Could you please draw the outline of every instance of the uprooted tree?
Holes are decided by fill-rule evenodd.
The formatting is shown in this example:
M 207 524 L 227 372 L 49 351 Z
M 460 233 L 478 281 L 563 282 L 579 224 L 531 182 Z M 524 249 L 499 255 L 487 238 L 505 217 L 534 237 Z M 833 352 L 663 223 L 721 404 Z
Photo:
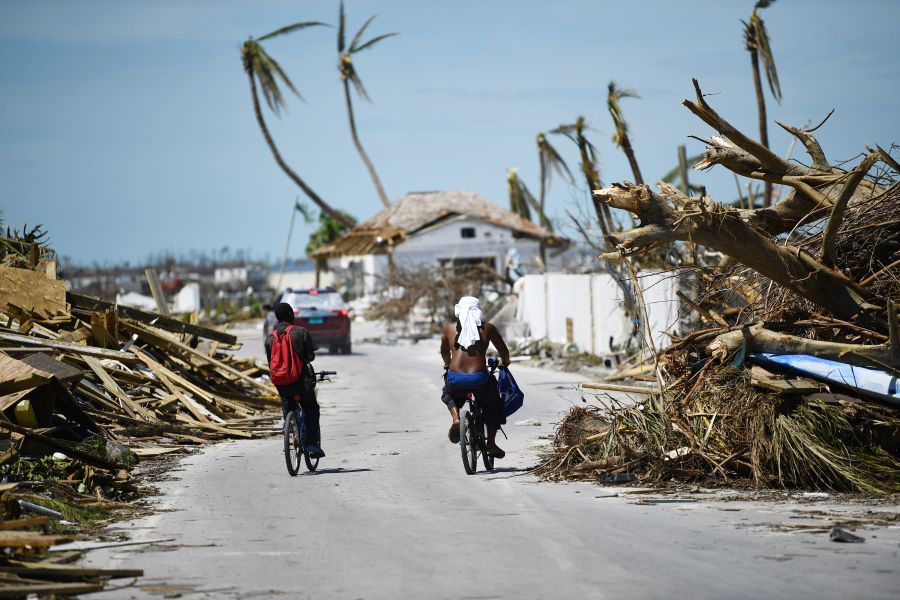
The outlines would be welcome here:
M 722 135 L 708 140 L 705 156 L 698 169 L 721 165 L 740 175 L 789 186 L 792 190 L 785 199 L 771 207 L 745 210 L 728 207 L 703 194 L 698 197 L 689 197 L 673 186 L 661 182 L 657 193 L 645 185 L 616 185 L 593 192 L 596 198 L 608 206 L 629 211 L 640 220 L 639 226 L 624 232 L 611 234 L 609 239 L 619 253 L 634 254 L 665 243 L 689 241 L 709 247 L 738 262 L 840 319 L 853 321 L 870 328 L 886 330 L 887 300 L 842 270 L 835 249 L 837 234 L 848 208 L 881 201 L 896 204 L 900 197 L 900 187 L 893 185 L 885 188 L 865 179 L 876 163 L 882 161 L 893 167 L 897 162 L 881 148 L 868 152 L 854 169 L 845 171 L 830 165 L 812 132 L 782 125 L 803 143 L 812 159 L 810 168 L 784 160 L 733 127 L 707 104 L 695 79 L 696 102 L 685 100 L 683 104 Z M 811 341 L 806 350 L 816 354 L 831 355 L 846 354 L 851 362 L 873 363 L 866 356 L 898 368 L 900 359 L 890 348 L 820 347 Z M 784 240 L 779 235 L 826 219 L 817 253 Z M 769 337 L 764 329 L 758 328 L 743 333 L 764 347 Z
M 695 79 L 696 99 L 683 104 L 718 133 L 709 139 L 698 170 L 720 165 L 738 175 L 786 187 L 791 193 L 773 206 L 746 210 L 717 202 L 701 188 L 694 196 L 661 181 L 656 192 L 645 185 L 619 184 L 594 191 L 594 200 L 608 209 L 628 210 L 640 223 L 627 231 L 609 232 L 604 259 L 623 259 L 669 246 L 702 246 L 720 253 L 724 260 L 712 267 L 688 263 L 673 265 L 677 269 L 689 268 L 699 273 L 697 297 L 681 299 L 707 323 L 704 327 L 674 335 L 673 344 L 655 356 L 652 368 L 661 387 L 639 405 L 601 398 L 602 407 L 574 408 L 560 425 L 552 452 L 536 471 L 547 478 L 593 478 L 602 473 L 629 471 L 646 480 L 752 480 L 757 484 L 884 493 L 900 491 L 900 416 L 896 407 L 819 391 L 825 389 L 808 380 L 808 393 L 784 392 L 775 373 L 741 367 L 744 356 L 753 353 L 808 354 L 900 374 L 900 333 L 896 301 L 900 296 L 900 165 L 883 147 L 868 148 L 857 165 L 847 170 L 829 161 L 813 133 L 822 123 L 808 130 L 779 124 L 803 144 L 811 160 L 810 166 L 782 159 L 732 126 L 707 103 Z

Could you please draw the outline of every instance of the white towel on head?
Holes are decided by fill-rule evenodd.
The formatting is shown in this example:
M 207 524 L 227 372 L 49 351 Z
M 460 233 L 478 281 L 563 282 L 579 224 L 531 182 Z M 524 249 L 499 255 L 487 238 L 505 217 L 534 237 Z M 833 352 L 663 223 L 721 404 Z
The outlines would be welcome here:
M 458 345 L 464 349 L 467 349 L 480 339 L 478 328 L 482 323 L 482 313 L 479 300 L 475 297 L 465 296 L 455 305 L 455 314 L 458 318 L 461 326 L 460 332 L 458 338 Z

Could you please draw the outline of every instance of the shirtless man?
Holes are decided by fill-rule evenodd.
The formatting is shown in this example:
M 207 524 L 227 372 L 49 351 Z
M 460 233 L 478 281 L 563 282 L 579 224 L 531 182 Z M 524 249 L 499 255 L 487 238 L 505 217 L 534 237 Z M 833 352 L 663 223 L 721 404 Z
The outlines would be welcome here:
M 509 351 L 501 335 L 491 323 L 483 322 L 479 299 L 466 295 L 455 307 L 456 321 L 444 325 L 440 351 L 446 371 L 442 399 L 448 408 L 453 421 L 448 435 L 452 443 L 458 443 L 460 438 L 460 409 L 466 401 L 466 392 L 472 392 L 482 408 L 488 432 L 487 452 L 495 458 L 504 458 L 505 452 L 497 446 L 495 438 L 499 427 L 505 423 L 504 405 L 499 395 L 496 378 L 487 371 L 486 354 L 488 345 L 492 343 L 499 354 L 504 368 L 510 364 Z

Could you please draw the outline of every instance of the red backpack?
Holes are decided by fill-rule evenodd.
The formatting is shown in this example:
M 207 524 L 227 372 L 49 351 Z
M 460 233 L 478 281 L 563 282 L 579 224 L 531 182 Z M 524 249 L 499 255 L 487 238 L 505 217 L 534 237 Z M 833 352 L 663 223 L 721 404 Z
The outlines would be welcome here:
M 270 381 L 276 385 L 287 385 L 297 382 L 301 377 L 303 363 L 293 350 L 290 335 L 293 325 L 289 325 L 282 334 L 273 329 L 272 333 L 273 339 L 269 364 L 270 370 Z

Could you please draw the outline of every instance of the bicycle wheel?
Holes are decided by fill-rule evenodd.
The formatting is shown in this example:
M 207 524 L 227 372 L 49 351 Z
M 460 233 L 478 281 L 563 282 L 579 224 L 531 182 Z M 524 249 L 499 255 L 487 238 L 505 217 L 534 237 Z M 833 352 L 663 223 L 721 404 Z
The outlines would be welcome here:
M 482 458 L 485 470 L 492 471 L 494 467 L 494 457 L 489 455 L 487 451 L 487 445 L 486 426 L 483 421 L 479 420 L 479 447 L 482 454 Z
M 312 472 L 315 471 L 318 465 L 319 459 L 310 457 L 306 451 L 307 441 L 305 416 L 301 408 L 298 412 L 298 418 L 300 425 L 300 440 L 299 438 L 300 446 L 300 451 L 302 452 L 307 469 Z
M 472 430 L 472 420 L 471 413 L 467 410 L 462 412 L 461 417 L 459 446 L 461 451 L 463 464 L 467 475 L 475 474 L 477 469 L 477 445 L 476 432 Z
M 311 458 L 309 454 L 305 452 L 303 453 L 306 466 L 309 471 L 314 472 L 317 468 L 319 462 L 319 458 Z
M 300 454 L 302 451 L 298 421 L 294 412 L 290 412 L 285 416 L 284 435 L 284 452 L 287 469 L 291 476 L 295 476 L 299 470 L 300 466 Z

